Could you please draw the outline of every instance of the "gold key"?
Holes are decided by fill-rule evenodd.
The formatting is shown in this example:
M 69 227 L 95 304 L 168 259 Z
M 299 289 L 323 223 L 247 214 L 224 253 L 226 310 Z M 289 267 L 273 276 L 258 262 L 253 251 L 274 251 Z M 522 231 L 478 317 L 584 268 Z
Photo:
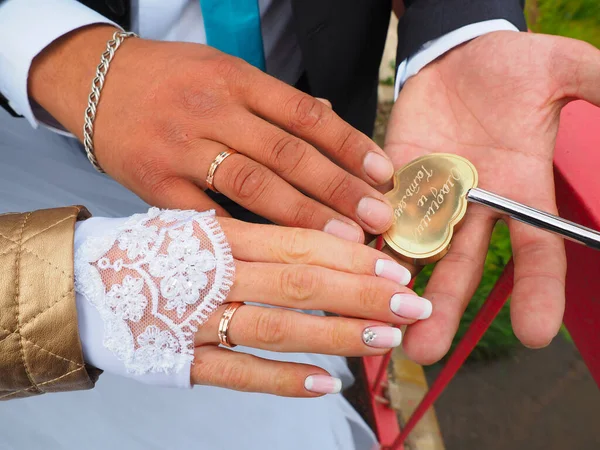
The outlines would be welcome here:
M 396 171 L 394 178 L 394 189 L 386 194 L 394 209 L 394 223 L 383 236 L 386 243 L 399 257 L 414 264 L 423 265 L 438 261 L 448 252 L 455 229 L 459 227 L 467 209 L 468 202 L 474 202 L 488 207 L 528 224 L 560 235 L 566 238 L 600 250 L 600 233 L 553 215 L 502 197 L 477 187 L 478 177 L 476 167 L 465 158 L 451 154 L 437 153 L 420 157 Z

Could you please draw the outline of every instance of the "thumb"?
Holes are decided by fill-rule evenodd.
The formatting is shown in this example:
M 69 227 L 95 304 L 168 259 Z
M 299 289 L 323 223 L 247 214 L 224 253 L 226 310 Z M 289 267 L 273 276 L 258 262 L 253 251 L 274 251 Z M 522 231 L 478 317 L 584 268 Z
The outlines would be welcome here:
M 564 88 L 563 93 L 564 97 L 570 100 L 582 99 L 600 107 L 600 50 L 588 43 L 574 39 L 562 38 L 556 38 L 556 44 L 555 50 L 557 53 L 555 61 L 558 61 L 558 77 L 559 81 Z

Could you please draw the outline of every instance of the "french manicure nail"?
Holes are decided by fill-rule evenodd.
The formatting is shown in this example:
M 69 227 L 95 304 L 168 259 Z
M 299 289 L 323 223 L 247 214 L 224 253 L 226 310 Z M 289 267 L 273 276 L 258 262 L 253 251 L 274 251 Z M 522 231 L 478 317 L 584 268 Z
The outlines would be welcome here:
M 379 154 L 374 152 L 368 152 L 364 159 L 363 166 L 366 174 L 376 182 L 382 184 L 390 180 L 394 172 L 394 168 L 392 163 L 390 160 Z
M 388 226 L 391 222 L 393 213 L 391 206 L 381 201 L 371 197 L 364 197 L 358 202 L 357 213 L 358 217 L 369 226 L 377 230 L 382 230 Z
M 380 277 L 390 280 L 405 286 L 409 284 L 411 280 L 412 276 L 409 270 L 403 266 L 391 260 L 380 259 L 376 261 L 375 270 L 375 274 Z
M 311 392 L 325 394 L 335 394 L 341 392 L 342 384 L 341 379 L 325 375 L 311 375 L 306 378 L 304 384 L 305 389 Z
M 363 342 L 370 347 L 379 348 L 393 348 L 399 346 L 402 340 L 402 333 L 400 329 L 386 326 L 373 326 L 365 329 L 362 336 Z
M 391 299 L 390 304 L 391 309 L 395 314 L 405 318 L 422 320 L 430 317 L 432 310 L 432 303 L 428 300 L 419 296 L 410 294 L 394 294 Z
M 348 241 L 357 242 L 362 242 L 364 236 L 362 230 L 357 226 L 353 226 L 347 223 L 337 219 L 331 219 L 324 227 L 323 231 L 327 233 Z

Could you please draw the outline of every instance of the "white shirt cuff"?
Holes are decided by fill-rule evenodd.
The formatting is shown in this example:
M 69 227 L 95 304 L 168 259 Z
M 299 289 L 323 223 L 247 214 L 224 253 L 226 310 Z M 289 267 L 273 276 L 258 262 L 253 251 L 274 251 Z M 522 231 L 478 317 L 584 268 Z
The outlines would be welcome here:
M 451 32 L 437 39 L 425 43 L 417 53 L 404 60 L 398 67 L 395 88 L 395 100 L 398 96 L 400 90 L 409 78 L 415 75 L 424 67 L 448 51 L 468 41 L 485 34 L 496 31 L 519 31 L 517 27 L 505 19 L 495 19 L 467 25 Z
M 98 23 L 104 23 L 119 26 L 91 9 L 73 0 L 4 0 L 0 5 L 0 91 L 9 101 L 11 107 L 17 112 L 25 117 L 33 127 L 37 128 L 39 121 L 50 122 L 43 118 L 43 112 L 39 119 L 34 112 L 28 94 L 28 76 L 31 64 L 34 58 L 53 41 L 69 32 L 81 27 Z
M 147 373 L 140 375 L 136 375 L 129 372 L 123 362 L 111 351 L 104 346 L 104 322 L 99 312 L 85 296 L 76 291 L 76 305 L 78 317 L 78 330 L 85 362 L 95 367 L 116 375 L 132 378 L 142 383 L 165 387 L 186 388 L 191 388 L 191 363 L 187 363 L 176 373 Z M 108 230 L 116 228 L 126 222 L 130 218 L 109 218 L 93 217 L 88 220 L 76 223 L 74 242 L 74 254 L 80 247 L 88 237 L 100 237 L 105 236 Z

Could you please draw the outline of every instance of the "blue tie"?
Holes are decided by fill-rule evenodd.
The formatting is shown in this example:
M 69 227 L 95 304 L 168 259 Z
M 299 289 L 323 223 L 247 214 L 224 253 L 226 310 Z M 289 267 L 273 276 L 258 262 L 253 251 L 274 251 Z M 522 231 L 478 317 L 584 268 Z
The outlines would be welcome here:
M 223 52 L 241 58 L 264 71 L 265 67 L 265 61 L 259 11 L 258 0 L 200 0 L 201 8 L 206 32 L 207 44 Z

